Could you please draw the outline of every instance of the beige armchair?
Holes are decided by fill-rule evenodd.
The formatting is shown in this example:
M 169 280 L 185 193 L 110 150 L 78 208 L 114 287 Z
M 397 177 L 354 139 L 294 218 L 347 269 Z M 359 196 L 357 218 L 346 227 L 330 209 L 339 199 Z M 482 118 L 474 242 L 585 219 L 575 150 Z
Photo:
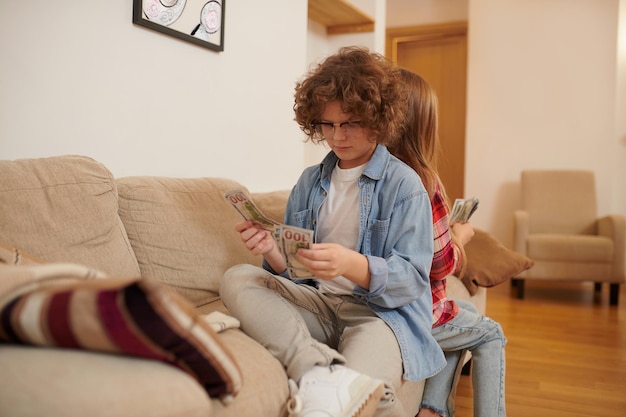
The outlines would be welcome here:
M 517 289 L 517 298 L 524 298 L 524 280 L 561 280 L 594 281 L 596 291 L 600 291 L 602 283 L 610 283 L 610 305 L 618 305 L 619 286 L 626 281 L 625 269 L 626 221 L 624 215 L 608 215 L 598 219 L 594 173 L 586 170 L 525 170 L 521 175 L 522 210 L 514 211 L 514 250 L 534 260 L 534 266 L 514 278 L 513 283 Z

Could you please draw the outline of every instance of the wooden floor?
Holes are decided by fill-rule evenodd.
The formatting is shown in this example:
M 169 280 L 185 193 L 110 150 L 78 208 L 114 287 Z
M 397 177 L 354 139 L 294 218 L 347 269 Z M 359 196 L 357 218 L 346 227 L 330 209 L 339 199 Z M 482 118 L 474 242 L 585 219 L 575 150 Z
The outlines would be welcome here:
M 508 341 L 506 348 L 506 404 L 508 417 L 585 417 L 626 416 L 626 285 L 621 286 L 619 306 L 609 306 L 608 286 L 604 285 L 601 292 L 594 295 L 593 283 L 542 282 L 526 282 L 525 299 L 518 301 L 509 281 L 487 291 L 487 315 L 501 324 Z M 457 408 L 456 417 L 472 417 L 472 399 L 471 376 L 462 375 L 457 392 Z

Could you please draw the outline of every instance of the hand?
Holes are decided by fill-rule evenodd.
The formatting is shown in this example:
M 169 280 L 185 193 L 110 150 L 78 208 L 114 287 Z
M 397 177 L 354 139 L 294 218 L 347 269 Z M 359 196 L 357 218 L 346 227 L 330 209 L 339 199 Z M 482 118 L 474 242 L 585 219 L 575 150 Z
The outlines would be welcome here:
M 296 256 L 301 263 L 308 268 L 312 275 L 319 279 L 330 280 L 339 276 L 342 276 L 365 289 L 369 289 L 370 281 L 370 276 L 368 260 L 365 256 L 357 252 L 335 243 L 319 243 L 311 245 L 311 249 L 298 249 Z
M 454 222 L 450 224 L 450 232 L 461 245 L 465 245 L 473 238 L 474 234 L 474 230 L 473 226 L 470 222 L 462 223 Z
M 235 225 L 235 229 L 240 235 L 242 241 L 250 252 L 254 255 L 263 255 L 267 254 L 273 250 L 275 246 L 275 243 L 269 231 L 265 230 L 257 224 L 249 220 L 247 220 Z
M 350 250 L 339 244 L 333 243 L 320 243 L 311 245 L 311 249 L 298 249 L 296 255 L 298 260 L 317 278 L 328 280 L 344 274 L 346 267 L 345 262 L 349 257 Z

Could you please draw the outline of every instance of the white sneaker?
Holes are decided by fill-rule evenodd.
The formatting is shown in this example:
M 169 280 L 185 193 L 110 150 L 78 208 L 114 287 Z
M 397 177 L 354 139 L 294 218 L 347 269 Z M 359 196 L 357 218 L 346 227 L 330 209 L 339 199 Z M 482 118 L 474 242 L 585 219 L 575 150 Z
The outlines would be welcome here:
M 374 413 L 381 398 L 383 389 L 383 382 L 372 378 L 340 365 L 332 365 L 328 367 L 316 366 L 302 377 L 298 388 L 295 388 L 295 383 L 291 381 L 292 396 L 288 402 L 289 416 L 306 417 L 371 417 Z

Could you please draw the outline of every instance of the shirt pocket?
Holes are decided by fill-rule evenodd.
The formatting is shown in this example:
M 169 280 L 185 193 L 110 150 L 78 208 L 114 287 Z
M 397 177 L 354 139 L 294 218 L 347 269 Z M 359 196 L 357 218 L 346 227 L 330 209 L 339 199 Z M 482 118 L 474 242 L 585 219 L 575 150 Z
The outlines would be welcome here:
M 365 242 L 369 249 L 370 254 L 376 256 L 383 257 L 385 253 L 383 253 L 389 230 L 390 220 L 388 219 L 381 220 L 379 219 L 371 220 L 368 228 L 369 242 Z
M 312 209 L 306 209 L 301 211 L 290 214 L 290 224 L 297 227 L 308 229 L 312 229 Z

